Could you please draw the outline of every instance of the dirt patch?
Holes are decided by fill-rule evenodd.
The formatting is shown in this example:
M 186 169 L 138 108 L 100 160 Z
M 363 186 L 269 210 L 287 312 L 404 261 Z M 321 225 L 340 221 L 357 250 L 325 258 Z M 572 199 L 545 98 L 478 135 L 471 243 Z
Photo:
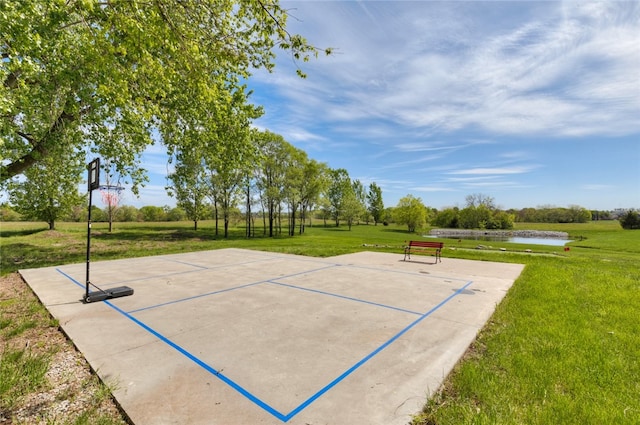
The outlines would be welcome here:
M 82 355 L 58 328 L 57 324 L 50 316 L 18 273 L 13 273 L 0 277 L 0 305 L 3 309 L 0 313 L 0 359 L 11 351 L 22 350 L 29 355 L 45 357 L 49 362 L 44 382 L 36 390 L 20 395 L 15 402 L 0 404 L 0 424 L 29 424 L 76 423 L 127 424 L 126 420 L 111 397 L 109 389 L 99 381 Z

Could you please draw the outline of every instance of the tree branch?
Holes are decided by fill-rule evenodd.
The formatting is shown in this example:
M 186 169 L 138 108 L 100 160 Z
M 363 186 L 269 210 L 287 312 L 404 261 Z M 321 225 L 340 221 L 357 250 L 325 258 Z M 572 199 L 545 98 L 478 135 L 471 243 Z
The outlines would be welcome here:
M 88 112 L 91 108 L 86 106 L 78 115 L 69 114 L 63 110 L 43 137 L 39 140 L 28 134 L 18 131 L 17 134 L 31 143 L 34 147 L 28 153 L 10 163 L 0 166 L 0 182 L 6 181 L 17 175 L 22 173 L 41 159 L 49 154 L 49 150 L 53 147 L 56 139 L 55 135 L 63 131 L 65 125 L 74 121 Z

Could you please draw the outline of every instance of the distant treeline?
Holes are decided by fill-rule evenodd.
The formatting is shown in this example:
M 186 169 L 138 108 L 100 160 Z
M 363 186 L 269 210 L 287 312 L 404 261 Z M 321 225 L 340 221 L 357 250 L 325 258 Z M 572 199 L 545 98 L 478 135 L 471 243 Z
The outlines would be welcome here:
M 571 206 L 567 208 L 557 207 L 525 208 L 514 212 L 516 222 L 556 223 L 585 223 L 594 219 L 594 215 L 602 219 L 606 216 L 606 212 L 593 212 L 585 208 L 578 206 Z
M 556 207 L 547 207 L 501 210 L 493 208 L 487 208 L 480 206 L 462 208 L 454 207 L 440 210 L 430 209 L 430 224 L 435 227 L 452 228 L 512 228 L 514 222 L 559 223 L 583 223 L 593 220 L 611 220 L 620 218 L 628 211 L 610 211 L 590 210 L 577 206 L 572 206 L 568 208 Z M 183 208 L 166 206 L 146 206 L 139 208 L 132 206 L 124 205 L 119 207 L 115 213 L 114 222 L 137 222 L 180 221 L 189 220 Z M 22 216 L 6 203 L 0 206 L 0 221 L 19 221 L 23 220 Z M 69 214 L 62 218 L 62 221 L 73 222 L 82 222 L 87 220 L 87 207 L 77 207 Z M 108 222 L 108 213 L 96 206 L 92 206 L 92 222 Z M 236 221 L 243 220 L 244 214 L 236 207 L 232 213 Z M 394 207 L 386 208 L 385 221 L 394 222 L 392 214 Z M 204 216 L 214 217 L 213 207 L 209 206 L 210 212 Z M 321 218 L 322 212 L 317 210 L 315 217 Z
M 469 200 L 465 208 L 451 207 L 439 211 L 435 211 L 431 223 L 433 227 L 468 229 L 501 229 L 505 230 L 512 229 L 515 222 L 552 223 L 585 223 L 593 220 L 613 218 L 612 213 L 604 211 L 592 211 L 579 206 L 571 206 L 567 208 L 557 207 L 546 207 L 503 210 L 496 207 L 490 197 L 488 201 L 482 198 L 480 202 L 473 202 L 473 199 Z

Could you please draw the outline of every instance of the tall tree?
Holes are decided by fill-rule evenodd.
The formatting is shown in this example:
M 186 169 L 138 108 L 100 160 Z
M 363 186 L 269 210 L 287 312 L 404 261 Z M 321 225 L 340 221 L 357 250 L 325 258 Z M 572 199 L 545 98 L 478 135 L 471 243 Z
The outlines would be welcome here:
M 86 147 L 86 140 L 93 140 L 92 151 L 104 158 L 112 158 L 121 174 L 134 176 L 133 189 L 141 182 L 139 155 L 152 141 L 151 134 L 167 114 L 188 104 L 189 108 L 204 110 L 226 82 L 248 77 L 253 68 L 273 69 L 274 47 L 279 47 L 291 53 L 294 59 L 306 60 L 319 52 L 301 37 L 286 32 L 287 12 L 274 0 L 185 1 L 181 0 L 76 1 L 21 0 L 1 2 L 0 37 L 0 137 L 0 182 L 8 181 L 49 156 L 56 156 L 58 161 L 66 160 L 70 153 Z
M 319 202 L 320 196 L 327 186 L 327 168 L 326 164 L 318 162 L 314 160 L 309 160 L 304 165 L 301 192 L 301 218 L 299 234 L 303 234 L 305 226 L 305 219 L 308 212 L 312 210 L 313 206 Z
M 258 117 L 262 111 L 246 103 L 244 86 L 232 92 L 224 92 L 217 98 L 215 113 L 211 115 L 212 121 L 206 129 L 207 140 L 205 161 L 211 173 L 211 180 L 217 194 L 218 205 L 222 211 L 224 223 L 224 238 L 228 237 L 231 210 L 236 207 L 240 196 L 253 170 L 257 155 L 256 147 L 252 139 L 252 133 L 250 127 L 251 120 Z
M 301 206 L 304 193 L 305 178 L 304 171 L 304 167 L 308 161 L 307 154 L 303 151 L 294 147 L 287 143 L 287 150 L 285 166 L 285 181 L 283 193 L 284 199 L 288 205 L 289 221 L 288 232 L 289 236 L 295 236 L 297 214 Z
M 79 194 L 78 185 L 81 181 L 84 168 L 84 155 L 80 152 L 75 152 L 70 155 L 66 155 L 67 160 L 63 162 L 57 161 L 53 156 L 45 158 L 35 166 L 29 168 L 25 173 L 23 181 L 15 181 L 8 184 L 10 202 L 14 205 L 16 210 L 26 219 L 46 221 L 50 230 L 55 230 L 55 222 L 72 211 L 73 207 L 84 203 L 84 197 Z
M 356 212 L 358 213 L 356 218 L 359 220 L 362 219 L 368 224 L 368 211 L 366 207 L 366 191 L 364 186 L 359 179 L 352 180 L 352 187 L 355 198 L 357 202 L 358 211 Z
M 410 233 L 414 232 L 419 228 L 423 227 L 426 223 L 426 217 L 427 213 L 426 208 L 422 202 L 421 198 L 417 198 L 412 195 L 407 195 L 399 200 L 398 204 L 394 210 L 394 215 L 395 221 L 399 224 L 406 224 Z
M 490 210 L 493 210 L 497 208 L 495 203 L 495 199 L 488 195 L 480 193 L 476 193 L 474 194 L 470 194 L 465 197 L 466 205 L 468 207 L 478 207 L 482 206 Z
M 348 228 L 351 231 L 354 221 L 360 218 L 364 209 L 353 187 L 352 186 L 351 190 L 346 190 L 343 194 L 341 209 L 341 218 L 347 222 Z
M 270 237 L 274 236 L 274 225 L 279 206 L 282 201 L 285 179 L 287 143 L 280 135 L 268 131 L 264 131 L 256 135 L 256 142 L 260 157 L 260 166 L 257 174 L 257 185 L 260 191 L 263 205 L 267 212 L 267 226 L 265 226 L 265 233 L 268 226 L 268 234 Z
M 332 216 L 338 228 L 340 221 L 343 211 L 343 205 L 346 195 L 353 191 L 349 175 L 346 169 L 341 168 L 337 169 L 333 169 L 329 171 L 329 184 L 326 191 L 326 197 L 329 202 Z
M 175 169 L 168 177 L 172 184 L 166 187 L 169 194 L 176 197 L 177 202 L 177 206 L 184 210 L 187 218 L 193 222 L 194 226 L 194 230 L 198 230 L 198 224 L 200 220 L 204 219 L 209 210 L 208 206 L 206 201 L 209 193 L 209 186 L 207 180 L 207 175 L 204 165 L 204 161 L 200 152 L 179 152 L 176 159 Z
M 384 205 L 382 195 L 382 191 L 380 187 L 373 181 L 369 186 L 369 190 L 367 194 L 367 200 L 368 210 L 373 218 L 375 226 L 381 221 L 384 210 Z

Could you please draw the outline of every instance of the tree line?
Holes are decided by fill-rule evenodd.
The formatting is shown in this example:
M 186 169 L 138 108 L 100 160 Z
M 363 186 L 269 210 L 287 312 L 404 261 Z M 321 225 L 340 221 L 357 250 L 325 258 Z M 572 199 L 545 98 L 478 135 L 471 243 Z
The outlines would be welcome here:
M 338 227 L 342 221 L 350 227 L 357 221 L 380 223 L 384 207 L 381 188 L 374 182 L 366 186 L 360 180 L 351 178 L 346 169 L 332 169 L 325 164 L 309 158 L 306 152 L 293 146 L 275 133 L 250 129 L 246 123 L 232 131 L 228 122 L 223 130 L 225 137 L 220 137 L 220 127 L 189 127 L 180 137 L 191 137 L 192 149 L 186 149 L 175 146 L 170 161 L 175 169 L 169 174 L 166 191 L 176 198 L 177 208 L 143 207 L 139 210 L 129 206 L 121 206 L 121 189 L 116 183 L 103 186 L 100 191 L 105 210 L 92 209 L 92 221 L 109 221 L 111 230 L 113 221 L 140 221 L 191 220 L 196 231 L 201 220 L 215 219 L 217 233 L 228 237 L 229 227 L 241 210 L 244 216 L 248 237 L 255 235 L 256 220 L 261 220 L 263 235 L 273 236 L 285 232 L 290 236 L 303 233 L 310 212 L 315 210 L 324 221 L 331 220 Z M 26 179 L 8 184 L 10 205 L 6 205 L 3 219 L 10 219 L 9 208 L 26 219 L 46 221 L 52 230 L 59 219 L 77 221 L 85 217 L 82 205 L 86 205 L 86 195 L 80 195 L 77 189 L 84 171 L 82 167 L 68 168 L 63 173 L 58 164 L 47 162 L 48 167 L 33 166 L 25 175 Z M 114 174 L 107 161 L 102 172 L 110 183 Z
M 244 225 L 248 236 L 255 236 L 256 228 L 261 228 L 262 235 L 273 235 L 303 233 L 306 225 L 320 221 L 326 226 L 339 226 L 344 223 L 350 229 L 353 224 L 398 224 L 407 226 L 407 232 L 416 232 L 428 226 L 443 228 L 480 229 L 510 229 L 524 217 L 531 222 L 564 223 L 571 222 L 587 222 L 590 213 L 591 219 L 618 219 L 624 229 L 636 229 L 640 227 L 640 219 L 636 210 L 617 211 L 590 211 L 574 205 L 568 208 L 548 207 L 502 210 L 496 206 L 493 197 L 481 194 L 467 195 L 465 207 L 448 207 L 440 210 L 425 206 L 420 198 L 411 195 L 403 196 L 395 207 L 384 207 L 381 189 L 375 182 L 365 188 L 360 181 L 350 179 L 345 169 L 332 170 L 322 163 L 314 163 L 319 166 L 315 178 L 320 190 L 307 199 L 312 201 L 297 204 L 295 210 L 302 213 L 292 214 L 293 209 L 285 194 L 292 189 L 285 183 L 261 188 L 256 177 L 247 192 L 237 190 L 231 204 L 224 214 L 217 213 L 215 203 L 206 200 L 197 210 L 200 215 L 199 220 L 215 220 L 218 236 L 218 222 L 222 222 L 224 227 Z M 105 197 L 103 192 L 103 202 L 112 202 L 101 209 L 94 205 L 92 209 L 92 222 L 109 222 L 109 232 L 113 222 L 164 222 L 194 220 L 182 206 L 146 206 L 139 208 L 127 205 L 119 205 L 116 197 Z M 30 219 L 46 221 L 46 215 L 39 216 L 37 209 L 27 208 L 21 215 L 16 207 L 5 203 L 0 206 L 0 221 L 14 221 Z M 87 220 L 87 206 L 82 203 L 73 206 L 58 218 L 62 221 L 80 222 Z M 252 208 L 241 209 L 244 194 L 249 194 Z M 567 216 L 556 212 L 572 210 L 572 221 L 567 221 Z M 187 198 L 186 205 L 194 205 Z M 271 205 L 272 216 L 267 213 Z M 291 145 L 283 144 L 294 151 Z M 271 173 L 272 178 L 279 173 Z

